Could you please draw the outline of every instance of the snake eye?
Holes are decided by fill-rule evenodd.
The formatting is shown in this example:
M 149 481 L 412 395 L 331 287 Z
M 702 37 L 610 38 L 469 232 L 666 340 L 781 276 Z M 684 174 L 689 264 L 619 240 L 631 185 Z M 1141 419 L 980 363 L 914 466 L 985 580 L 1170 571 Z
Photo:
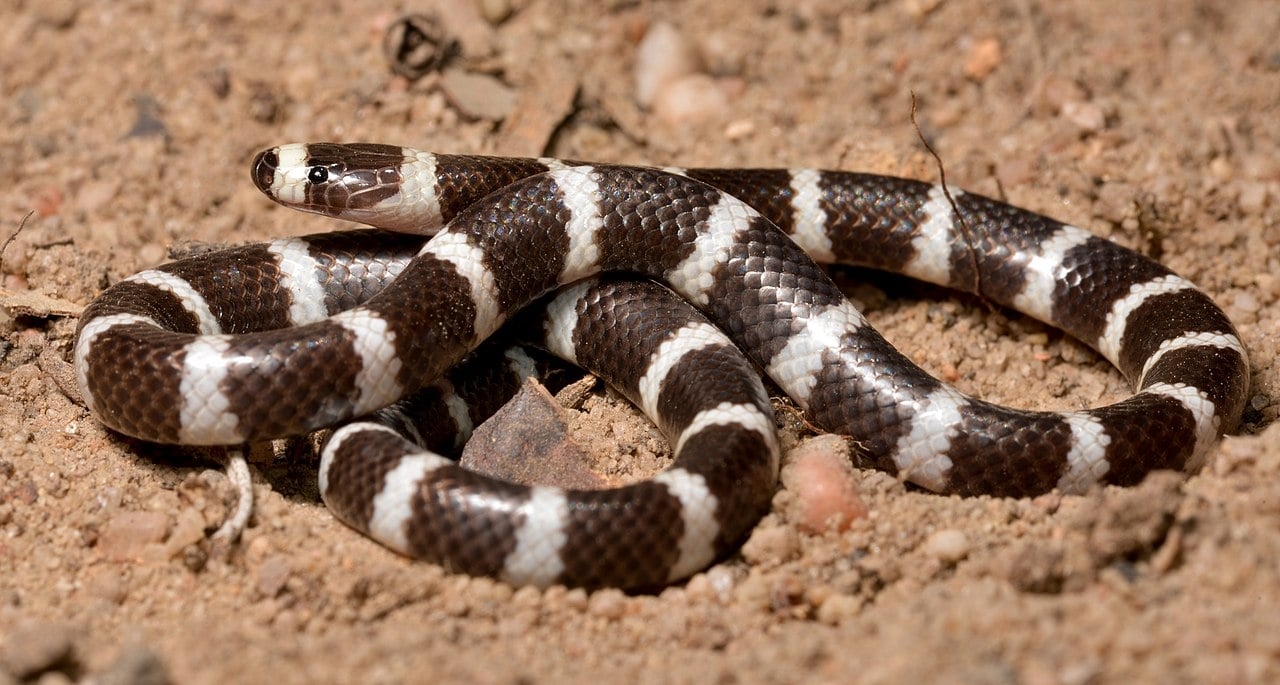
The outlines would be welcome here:
M 309 171 L 307 177 L 309 182 L 313 184 L 320 184 L 326 182 L 329 177 L 328 170 L 322 166 L 314 166 Z

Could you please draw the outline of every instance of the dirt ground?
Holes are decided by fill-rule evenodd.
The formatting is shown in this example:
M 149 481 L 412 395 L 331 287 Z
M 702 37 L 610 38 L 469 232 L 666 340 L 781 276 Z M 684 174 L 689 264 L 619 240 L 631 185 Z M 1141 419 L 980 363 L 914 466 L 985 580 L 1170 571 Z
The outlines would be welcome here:
M 1275 682 L 1280 679 L 1280 370 L 1280 47 L 1280 10 L 1273 1 L 783 0 L 416 2 L 103 2 L 9 0 L 0 11 L 0 216 L 6 237 L 35 212 L 3 253 L 0 376 L 0 682 L 323 682 L 948 683 Z M 1186 478 L 1159 473 L 1139 487 L 1023 500 L 941 497 L 909 489 L 879 473 L 857 474 L 869 514 L 843 533 L 801 533 L 787 489 L 740 554 L 658 595 L 519 589 L 402 559 L 342 526 L 318 502 L 312 459 L 263 459 L 252 470 L 257 510 L 239 546 L 223 550 L 208 540 L 234 500 L 226 479 L 201 452 L 144 445 L 108 434 L 79 404 L 65 378 L 76 314 L 101 288 L 195 243 L 227 244 L 331 229 L 334 223 L 273 207 L 250 186 L 247 163 L 258 149 L 290 140 L 377 140 L 448 152 L 554 156 L 655 164 L 837 167 L 937 179 L 909 118 L 914 90 L 921 130 L 945 161 L 949 182 L 1070 221 L 1157 257 L 1210 292 L 1238 324 L 1255 374 L 1244 427 L 1214 450 L 1204 471 Z M 891 276 L 854 272 L 850 291 L 893 343 L 964 390 L 1019 407 L 1071 408 L 1111 402 L 1128 392 L 1124 380 L 1087 348 L 1020 316 Z M 391 73 L 382 47 L 384 28 L 403 12 L 437 7 L 460 47 L 447 72 L 411 81 Z M 634 71 L 642 35 L 663 20 L 679 30 L 702 58 L 680 89 L 642 109 Z M 634 413 L 600 392 L 577 419 L 620 456 L 650 449 L 624 440 L 648 431 Z

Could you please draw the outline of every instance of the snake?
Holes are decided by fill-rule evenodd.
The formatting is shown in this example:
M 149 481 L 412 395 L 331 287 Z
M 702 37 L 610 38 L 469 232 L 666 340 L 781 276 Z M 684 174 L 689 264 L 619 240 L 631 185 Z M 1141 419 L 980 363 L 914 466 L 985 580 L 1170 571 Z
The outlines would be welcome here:
M 1195 472 L 1216 440 L 1239 425 L 1249 385 L 1248 354 L 1228 317 L 1205 292 L 1158 262 L 1088 231 L 981 195 L 905 178 L 820 169 L 694 169 L 441 154 L 376 143 L 285 144 L 257 153 L 250 172 L 256 187 L 280 205 L 373 227 L 235 247 L 146 270 L 104 289 L 81 316 L 73 353 L 77 379 L 89 410 L 109 429 L 151 442 L 228 446 L 335 427 L 320 456 L 320 493 L 339 519 L 394 550 L 466 574 L 494 576 L 512 584 L 651 587 L 679 581 L 733 552 L 771 505 L 779 461 L 775 421 L 757 377 L 761 371 L 816 427 L 853 438 L 856 465 L 885 471 L 926 490 L 947 494 L 1022 497 L 1048 492 L 1081 493 L 1102 484 L 1133 485 L 1157 468 Z M 406 406 L 434 404 L 448 432 L 468 431 L 475 421 L 453 368 L 518 312 L 558 291 L 535 328 L 547 349 L 604 376 L 655 421 L 674 446 L 672 466 L 650 478 L 611 489 L 581 490 L 508 483 L 468 471 L 423 445 L 423 425 L 403 416 Z M 1134 394 L 1111 405 L 1068 411 L 1034 411 L 1004 407 L 965 394 L 926 373 L 879 335 L 833 281 L 821 264 L 847 264 L 889 271 L 969 293 L 1060 328 L 1097 351 L 1132 383 Z M 530 372 L 519 354 L 498 353 L 515 378 Z M 469 358 L 464 376 L 485 377 Z

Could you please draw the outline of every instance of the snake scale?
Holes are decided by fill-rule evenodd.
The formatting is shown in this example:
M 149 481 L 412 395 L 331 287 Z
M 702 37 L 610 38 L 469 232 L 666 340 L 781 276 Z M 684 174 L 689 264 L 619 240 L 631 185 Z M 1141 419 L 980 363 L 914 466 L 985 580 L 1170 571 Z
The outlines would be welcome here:
M 857 438 L 859 461 L 937 492 L 1015 496 L 1137 482 L 1153 469 L 1197 470 L 1212 443 L 1239 423 L 1249 381 L 1247 355 L 1232 324 L 1207 295 L 1157 262 L 1080 229 L 985 197 L 900 178 L 812 169 L 658 169 L 559 161 L 438 155 L 389 145 L 320 143 L 280 145 L 257 155 L 251 173 L 258 188 L 280 204 L 387 229 L 335 233 L 239 247 L 146 270 L 107 289 L 84 312 L 74 350 L 78 380 L 91 411 L 110 428 L 147 441 L 196 444 L 236 444 L 339 426 L 322 451 L 322 497 L 340 519 L 398 551 L 461 571 L 533 585 L 656 586 L 686 577 L 734 549 L 769 506 L 779 465 L 774 421 L 755 368 L 762 370 L 821 428 Z M 572 283 L 545 307 L 541 345 L 607 378 L 651 417 L 674 445 L 674 465 L 651 479 L 611 490 L 577 491 L 506 484 L 468 471 L 408 440 L 431 430 L 399 409 L 431 403 L 448 433 L 468 430 L 479 417 L 468 404 L 458 374 L 446 372 L 523 307 Z M 963 394 L 924 373 L 883 339 L 841 293 L 817 262 L 870 266 L 970 292 L 1054 325 L 1092 346 L 1132 381 L 1137 393 L 1113 405 L 1069 413 L 1007 409 Z M 507 354 L 512 377 L 528 372 L 527 360 Z

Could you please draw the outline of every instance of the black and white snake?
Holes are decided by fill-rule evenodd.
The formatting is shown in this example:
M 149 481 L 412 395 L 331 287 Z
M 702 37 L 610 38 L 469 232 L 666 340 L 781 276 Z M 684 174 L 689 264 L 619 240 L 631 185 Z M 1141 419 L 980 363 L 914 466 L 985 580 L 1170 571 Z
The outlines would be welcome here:
M 320 478 L 323 497 L 340 518 L 399 552 L 521 584 L 659 585 L 694 573 L 738 544 L 769 505 L 777 470 L 777 440 L 765 393 L 740 348 L 820 427 L 857 438 L 860 461 L 938 492 L 1022 496 L 1056 489 L 1077 493 L 1097 483 L 1133 484 L 1154 468 L 1197 469 L 1211 443 L 1238 424 L 1247 390 L 1249 362 L 1226 315 L 1201 290 L 1150 259 L 1071 226 L 992 200 L 910 180 L 832 171 L 651 169 L 542 160 L 445 156 L 385 145 L 281 145 L 257 156 L 252 177 L 263 193 L 286 205 L 433 239 L 365 230 L 238 247 L 145 271 L 108 288 L 83 314 L 75 350 L 76 374 L 88 406 L 108 427 L 143 439 L 167 443 L 230 444 L 300 434 L 368 415 L 424 387 L 453 428 L 466 431 L 475 419 L 442 375 L 519 310 L 543 295 L 603 272 L 660 281 L 705 314 L 710 322 L 654 285 L 585 281 L 548 305 L 544 345 L 610 379 L 656 421 L 675 446 L 675 464 L 653 479 L 614 490 L 584 492 L 506 484 L 475 475 L 402 439 L 429 430 L 393 409 L 338 429 L 323 450 Z M 969 291 L 1064 329 L 1101 352 L 1135 384 L 1136 395 L 1111 406 L 1059 414 L 1013 410 L 965 396 L 916 368 L 868 325 L 814 260 L 870 266 Z

